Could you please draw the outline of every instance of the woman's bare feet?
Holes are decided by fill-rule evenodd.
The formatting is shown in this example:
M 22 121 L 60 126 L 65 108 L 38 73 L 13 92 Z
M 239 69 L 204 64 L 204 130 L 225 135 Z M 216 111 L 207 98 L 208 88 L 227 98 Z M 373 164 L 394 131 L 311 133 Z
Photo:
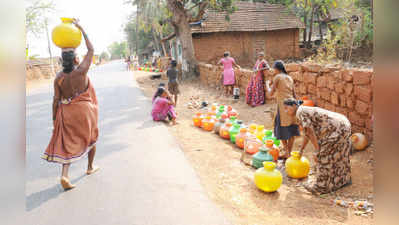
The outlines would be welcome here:
M 90 169 L 89 167 L 86 173 L 88 175 L 90 175 L 96 172 L 101 168 L 97 166 L 92 166 Z
M 307 183 L 303 183 L 302 185 L 304 189 L 305 189 L 309 192 L 314 195 L 319 195 L 320 193 L 318 192 L 314 186 L 314 184 L 306 182 Z
M 69 190 L 75 188 L 76 186 L 70 183 L 69 179 L 65 177 L 61 177 L 61 181 L 60 181 L 62 186 L 64 189 L 65 190 Z

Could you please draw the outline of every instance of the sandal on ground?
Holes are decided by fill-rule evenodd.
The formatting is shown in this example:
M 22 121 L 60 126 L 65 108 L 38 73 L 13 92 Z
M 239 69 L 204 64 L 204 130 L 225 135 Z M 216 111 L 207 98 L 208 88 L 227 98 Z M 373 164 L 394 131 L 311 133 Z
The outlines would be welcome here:
M 100 169 L 98 166 L 94 166 L 91 170 L 87 170 L 86 174 L 89 175 L 90 175 L 96 172 Z
M 60 183 L 61 181 L 61 184 L 64 189 L 65 190 L 69 190 L 75 188 L 76 186 L 70 183 L 69 179 L 65 177 L 62 177 Z

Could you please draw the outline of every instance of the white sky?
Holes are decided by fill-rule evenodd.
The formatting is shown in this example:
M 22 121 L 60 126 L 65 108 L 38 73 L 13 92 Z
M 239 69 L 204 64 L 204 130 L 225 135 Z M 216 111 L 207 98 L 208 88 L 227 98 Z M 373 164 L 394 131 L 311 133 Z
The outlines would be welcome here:
M 50 39 L 51 40 L 51 30 L 61 22 L 60 17 L 70 17 L 79 18 L 81 26 L 84 28 L 90 40 L 94 46 L 95 54 L 99 54 L 103 51 L 106 51 L 108 46 L 113 42 L 125 40 L 125 35 L 123 31 L 123 26 L 127 21 L 128 15 L 135 10 L 131 4 L 123 4 L 124 0 L 54 0 L 56 11 L 51 13 L 48 24 Z M 29 55 L 40 55 L 40 57 L 49 57 L 47 37 L 45 33 L 38 38 L 34 37 L 28 37 L 29 51 Z M 81 55 L 85 54 L 86 48 L 84 40 L 82 36 L 82 42 L 76 51 Z M 52 56 L 60 56 L 61 52 L 60 49 L 51 42 Z

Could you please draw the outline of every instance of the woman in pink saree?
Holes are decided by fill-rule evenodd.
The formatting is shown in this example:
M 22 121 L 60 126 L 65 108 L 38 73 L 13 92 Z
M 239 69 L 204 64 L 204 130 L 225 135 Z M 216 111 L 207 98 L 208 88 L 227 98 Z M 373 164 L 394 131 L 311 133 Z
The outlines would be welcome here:
M 152 116 L 154 121 L 166 121 L 166 119 L 170 119 L 168 120 L 171 121 L 173 125 L 176 125 L 176 118 L 177 116 L 174 107 L 175 104 L 171 97 L 171 96 L 167 90 L 163 87 L 159 87 L 153 99 L 153 106 L 151 114 Z
M 230 53 L 225 51 L 224 56 L 218 63 L 218 65 L 221 65 L 222 64 L 224 69 L 223 74 L 223 82 L 225 95 L 232 94 L 233 88 L 233 87 L 236 83 L 236 78 L 233 67 L 234 66 L 239 69 L 240 69 L 240 66 L 236 64 L 234 58 L 230 57 Z
M 265 104 L 265 86 L 264 70 L 269 70 L 270 68 L 267 62 L 264 58 L 264 53 L 262 52 L 258 54 L 258 59 L 254 67 L 254 73 L 252 77 L 251 78 L 246 91 L 246 102 L 247 104 L 252 106 L 253 107 Z

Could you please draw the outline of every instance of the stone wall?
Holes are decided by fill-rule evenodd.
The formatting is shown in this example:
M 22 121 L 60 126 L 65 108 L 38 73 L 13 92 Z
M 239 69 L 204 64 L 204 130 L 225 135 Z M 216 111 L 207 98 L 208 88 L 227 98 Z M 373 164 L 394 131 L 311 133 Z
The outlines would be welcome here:
M 256 60 L 256 53 L 264 50 L 267 61 L 273 61 L 276 59 L 285 59 L 296 58 L 300 56 L 299 43 L 299 29 L 287 29 L 285 30 L 280 30 L 264 32 L 219 32 L 215 33 L 193 34 L 193 43 L 195 51 L 195 55 L 198 61 L 215 64 L 219 61 L 225 51 L 230 51 L 232 57 L 234 57 L 237 63 L 242 66 L 253 66 Z
M 295 91 L 298 98 L 308 96 L 317 106 L 325 109 L 343 114 L 350 120 L 353 132 L 360 132 L 366 134 L 371 141 L 373 133 L 371 117 L 373 113 L 373 90 L 374 74 L 373 70 L 356 68 L 348 69 L 342 68 L 338 66 L 323 66 L 315 64 L 305 63 L 303 64 L 286 64 L 287 73 L 295 80 Z M 221 84 L 219 79 L 222 72 L 222 67 L 218 67 L 210 64 L 200 63 L 200 77 L 201 83 L 211 87 L 215 87 Z M 240 88 L 241 95 L 245 97 L 245 91 L 252 72 L 246 69 L 236 70 L 238 78 L 238 84 Z M 266 72 L 266 79 L 272 80 L 273 77 L 270 72 Z
M 56 71 L 60 71 L 61 70 L 61 66 L 57 63 L 56 62 L 53 64 L 54 70 L 52 68 L 50 64 L 49 63 L 45 63 L 38 61 L 30 61 L 25 64 L 26 68 L 26 80 L 32 80 L 45 79 L 49 79 L 55 76 L 56 75 Z

